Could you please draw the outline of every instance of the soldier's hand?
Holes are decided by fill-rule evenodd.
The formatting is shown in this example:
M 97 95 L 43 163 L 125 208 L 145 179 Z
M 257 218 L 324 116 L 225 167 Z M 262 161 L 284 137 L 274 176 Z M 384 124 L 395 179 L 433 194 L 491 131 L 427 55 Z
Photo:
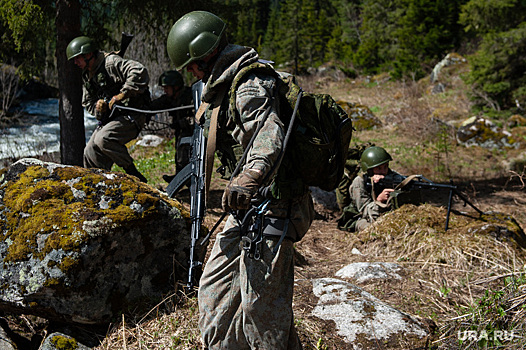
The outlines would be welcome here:
M 393 190 L 395 189 L 391 189 L 387 188 L 389 189 L 384 189 L 377 197 L 376 199 L 381 202 L 384 203 L 386 203 L 388 200 L 390 196 L 391 192 L 395 191 Z
M 99 99 L 96 104 L 95 107 L 95 116 L 97 120 L 102 120 L 107 117 L 107 116 L 109 112 L 109 108 L 108 104 L 105 100 L 101 99 Z
M 372 176 L 372 180 L 375 182 L 373 183 L 377 183 L 385 178 L 385 176 L 381 174 L 375 174 Z
M 256 193 L 260 185 L 261 172 L 253 170 L 247 170 L 236 177 L 230 182 L 223 193 L 222 202 L 222 207 L 227 213 L 231 210 L 235 210 L 248 209 L 250 205 L 250 201 Z
M 126 98 L 126 94 L 122 92 L 118 94 L 114 96 L 113 96 L 109 103 L 109 109 L 112 110 L 115 104 L 117 104 L 122 101 L 122 100 Z

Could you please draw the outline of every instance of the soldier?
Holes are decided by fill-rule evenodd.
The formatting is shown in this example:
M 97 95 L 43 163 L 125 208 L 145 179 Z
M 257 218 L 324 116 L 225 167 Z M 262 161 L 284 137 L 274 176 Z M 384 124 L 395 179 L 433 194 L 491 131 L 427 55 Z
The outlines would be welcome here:
M 73 60 L 76 65 L 82 69 L 83 89 L 83 107 L 97 118 L 99 125 L 93 133 L 84 150 L 84 167 L 89 168 L 101 168 L 110 171 L 114 163 L 123 168 L 126 173 L 138 177 L 140 181 L 147 182 L 146 178 L 137 170 L 129 153 L 126 144 L 138 136 L 146 120 L 146 114 L 127 112 L 114 107 L 120 105 L 139 109 L 143 109 L 150 103 L 149 76 L 145 67 L 138 62 L 123 58 L 115 53 L 107 53 L 97 50 L 93 40 L 88 37 L 82 36 L 74 39 L 68 44 L 66 51 L 68 60 Z
M 395 181 L 402 181 L 405 177 L 394 171 L 389 168 L 389 162 L 393 159 L 383 147 L 373 146 L 366 149 L 362 154 L 360 160 L 360 164 L 364 174 L 355 178 L 350 187 L 352 203 L 358 214 L 357 219 L 353 228 L 357 231 L 361 231 L 367 227 L 381 215 L 392 209 L 387 204 L 390 194 L 395 190 L 392 188 L 375 188 L 373 184 L 378 184 L 378 182 L 388 176 Z M 372 184 L 370 192 L 367 189 L 368 182 Z
M 164 95 L 152 101 L 151 108 L 154 110 L 158 110 L 190 105 L 192 105 L 192 93 L 191 88 L 185 86 L 182 75 L 177 71 L 171 70 L 163 73 L 159 78 L 159 86 L 163 86 Z M 192 147 L 188 144 L 181 144 L 182 137 L 192 136 L 194 127 L 194 112 L 190 109 L 172 111 L 169 113 L 172 118 L 172 122 L 171 127 L 175 130 L 176 148 L 176 154 L 175 158 L 176 166 L 176 173 L 183 169 L 189 162 Z M 163 175 L 163 179 L 169 183 L 176 175 Z
M 230 213 L 222 232 L 218 234 L 201 278 L 198 295 L 200 315 L 199 324 L 205 349 L 302 349 L 294 324 L 292 305 L 294 277 L 293 243 L 302 237 L 311 225 L 314 215 L 312 199 L 307 187 L 296 186 L 296 192 L 285 198 L 276 199 L 267 191 L 269 197 L 261 198 L 262 189 L 266 186 L 280 186 L 272 182 L 276 163 L 283 145 L 285 133 L 284 126 L 278 115 L 278 103 L 275 77 L 259 72 L 251 72 L 241 79 L 235 93 L 235 110 L 221 107 L 217 121 L 217 149 L 223 156 L 223 165 L 231 171 L 238 159 L 234 159 L 236 145 L 247 146 L 258 124 L 262 121 L 262 126 L 255 139 L 240 172 L 225 188 L 222 200 L 223 209 Z M 184 68 L 206 84 L 201 97 L 203 102 L 210 103 L 203 125 L 214 125 L 216 107 L 229 105 L 227 91 L 241 68 L 258 61 L 259 56 L 253 48 L 229 44 L 225 33 L 226 25 L 223 20 L 209 12 L 195 11 L 182 16 L 173 26 L 168 37 L 167 49 L 170 57 L 177 69 Z M 261 209 L 263 214 L 262 227 L 263 239 L 259 246 L 261 256 L 259 260 L 250 257 L 239 244 L 246 238 L 233 214 L 238 214 L 251 207 L 251 201 L 258 204 L 269 198 L 268 206 Z M 298 178 L 291 175 L 289 185 L 293 185 Z M 280 238 L 284 232 L 286 237 L 280 244 Z M 208 134 L 214 130 L 210 126 Z

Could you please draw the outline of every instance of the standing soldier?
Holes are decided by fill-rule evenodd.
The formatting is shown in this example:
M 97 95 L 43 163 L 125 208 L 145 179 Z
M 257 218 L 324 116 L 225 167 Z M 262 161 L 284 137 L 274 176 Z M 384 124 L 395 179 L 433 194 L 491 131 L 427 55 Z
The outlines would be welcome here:
M 183 76 L 177 71 L 171 70 L 163 73 L 159 78 L 159 86 L 163 86 L 164 95 L 152 101 L 151 109 L 156 110 L 166 109 L 183 106 L 192 105 L 192 90 L 184 85 Z M 190 109 L 171 111 L 169 114 L 172 118 L 172 122 L 171 127 L 175 130 L 176 148 L 176 153 L 175 157 L 176 167 L 176 173 L 180 171 L 189 163 L 191 152 L 191 144 L 181 144 L 182 137 L 192 136 L 194 127 L 194 112 Z M 169 183 L 176 175 L 163 175 L 163 179 Z
M 150 103 L 149 76 L 145 67 L 138 62 L 120 57 L 118 54 L 98 51 L 92 39 L 85 36 L 74 38 L 68 45 L 66 51 L 68 60 L 73 59 L 75 64 L 82 69 L 83 89 L 83 107 L 97 118 L 99 125 L 93 133 L 84 150 L 84 167 L 89 168 L 99 168 L 110 171 L 114 163 L 124 169 L 126 173 L 137 177 L 140 181 L 147 182 L 146 178 L 137 170 L 129 153 L 126 144 L 138 136 L 146 120 L 146 115 L 118 109 L 116 104 L 139 109 L 144 109 Z
M 236 154 L 234 148 L 248 146 L 256 128 L 261 127 L 254 140 L 240 171 L 224 190 L 222 202 L 224 211 L 231 213 L 222 231 L 218 235 L 202 275 L 198 294 L 200 315 L 199 324 L 205 349 L 302 349 L 295 327 L 292 306 L 294 274 L 293 243 L 304 236 L 312 222 L 314 216 L 313 203 L 307 186 L 301 185 L 297 173 L 288 174 L 287 190 L 272 180 L 285 139 L 285 127 L 279 116 L 277 82 L 275 77 L 262 72 L 251 72 L 241 78 L 234 92 L 228 93 L 237 74 L 242 68 L 258 61 L 260 57 L 253 48 L 229 44 L 227 40 L 225 22 L 214 14 L 203 11 L 195 11 L 182 16 L 173 26 L 168 37 L 167 47 L 170 58 L 178 70 L 185 68 L 205 84 L 202 94 L 203 104 L 210 103 L 201 122 L 208 130 L 208 142 L 214 139 L 212 132 L 216 132 L 216 150 L 222 154 L 223 165 L 228 169 L 240 159 L 226 159 Z M 256 243 L 259 249 L 258 260 L 239 245 L 250 239 L 234 217 L 250 207 L 252 203 L 265 203 L 260 207 L 262 240 Z M 278 199 L 272 196 L 273 191 L 260 191 L 266 186 L 274 186 L 278 193 L 289 192 Z M 235 99 L 234 108 L 218 108 L 228 106 L 230 97 Z M 286 237 L 280 244 L 280 238 L 285 232 Z

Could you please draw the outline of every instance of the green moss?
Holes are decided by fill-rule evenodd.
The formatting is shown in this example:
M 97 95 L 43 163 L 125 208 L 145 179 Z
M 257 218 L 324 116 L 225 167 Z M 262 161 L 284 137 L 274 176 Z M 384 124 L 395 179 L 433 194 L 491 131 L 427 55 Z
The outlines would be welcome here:
M 189 216 L 180 203 L 170 199 L 148 186 L 131 180 L 127 175 L 116 173 L 105 175 L 99 170 L 76 167 L 56 167 L 51 174 L 45 167 L 31 166 L 16 178 L 11 179 L 4 184 L 4 194 L 3 199 L 5 219 L 0 225 L 5 233 L 0 239 L 10 240 L 4 262 L 26 261 L 31 257 L 43 259 L 53 250 L 68 252 L 78 252 L 90 235 L 84 228 L 86 222 L 102 221 L 94 226 L 110 225 L 115 229 L 124 229 L 142 224 L 151 215 L 156 214 L 162 199 L 180 210 L 183 216 Z M 61 261 L 49 263 L 56 264 L 64 273 L 76 267 L 78 262 L 70 255 Z
M 78 344 L 76 340 L 75 339 L 64 336 L 59 335 L 55 335 L 51 340 L 51 342 L 55 347 L 58 350 L 73 350 L 78 349 Z

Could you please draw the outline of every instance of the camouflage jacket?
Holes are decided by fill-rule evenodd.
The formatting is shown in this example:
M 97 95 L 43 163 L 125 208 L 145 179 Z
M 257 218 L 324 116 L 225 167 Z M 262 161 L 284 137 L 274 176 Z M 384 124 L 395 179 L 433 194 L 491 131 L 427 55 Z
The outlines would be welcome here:
M 235 123 L 233 116 L 228 115 L 229 96 L 223 96 L 217 134 L 217 151 L 223 159 L 228 152 L 239 160 L 239 156 L 249 143 L 259 122 L 268 113 L 267 119 L 258 133 L 248 153 L 246 161 L 243 165 L 242 171 L 249 169 L 254 169 L 261 172 L 265 178 L 271 180 L 273 176 L 274 166 L 278 160 L 283 144 L 286 131 L 283 123 L 279 117 L 279 102 L 277 98 L 276 81 L 273 76 L 250 73 L 241 81 L 236 91 L 236 108 L 242 124 Z M 240 69 L 256 61 L 260 58 L 254 49 L 235 45 L 228 45 L 220 54 L 206 83 L 202 97 L 204 102 L 213 102 L 219 92 L 225 94 L 229 89 L 235 76 Z M 291 219 L 299 235 L 303 235 L 311 224 L 313 217 L 312 200 L 309 193 L 305 192 L 301 195 L 290 200 L 272 200 L 267 215 L 284 218 L 290 213 Z M 230 159 L 223 165 L 232 167 L 231 162 L 235 166 L 236 160 Z M 211 109 L 206 114 L 208 123 L 211 114 Z
M 95 108 L 96 102 L 100 99 L 106 99 L 108 102 L 113 96 L 122 92 L 126 93 L 130 97 L 122 101 L 122 104 L 128 106 L 136 108 L 144 108 L 149 102 L 149 77 L 147 69 L 139 62 L 123 58 L 113 53 L 109 53 L 99 52 L 94 65 L 97 68 L 92 72 L 85 68 L 82 73 L 83 85 L 83 100 L 82 105 L 91 114 L 95 115 Z

